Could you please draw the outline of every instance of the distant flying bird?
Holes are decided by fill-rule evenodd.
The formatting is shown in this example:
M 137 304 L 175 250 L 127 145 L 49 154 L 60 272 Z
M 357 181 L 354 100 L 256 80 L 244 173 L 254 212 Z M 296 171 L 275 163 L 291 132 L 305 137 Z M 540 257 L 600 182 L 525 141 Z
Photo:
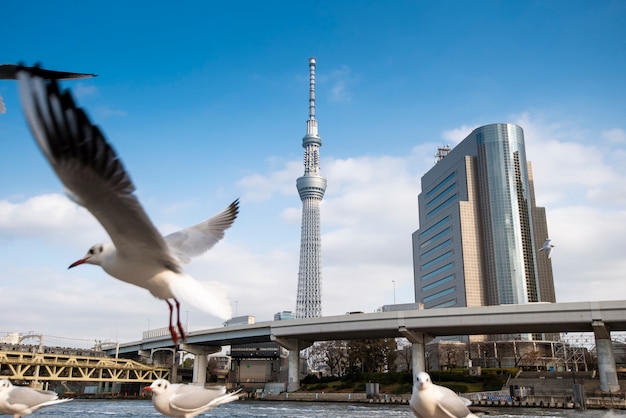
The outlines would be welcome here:
M 9 64 L 0 64 L 0 79 L 5 80 L 16 80 L 17 76 L 18 68 L 27 68 L 33 70 L 40 76 L 46 79 L 65 80 L 95 77 L 98 75 L 93 74 L 68 72 L 49 70 L 37 67 L 27 67 Z M 6 111 L 6 107 L 0 94 L 0 114 L 5 113 Z
M 476 418 L 476 416 L 470 411 L 468 407 L 472 402 L 459 396 L 451 390 L 445 387 L 433 384 L 429 375 L 423 371 L 417 374 L 413 387 L 413 392 L 409 404 L 412 411 L 417 418 L 463 418 L 467 417 Z
M 552 258 L 551 257 L 552 248 L 555 246 L 551 244 L 551 239 L 547 238 L 543 245 L 539 250 L 540 251 L 544 251 L 546 254 L 548 259 Z
M 149 290 L 154 296 L 167 302 L 170 313 L 169 329 L 174 343 L 179 343 L 173 320 L 174 304 L 176 308 L 176 325 L 183 341 L 185 333 L 180 321 L 180 299 L 222 319 L 231 318 L 231 306 L 225 295 L 214 286 L 198 282 L 183 271 L 182 264 L 210 249 L 224 236 L 224 231 L 232 225 L 238 213 L 239 201 L 235 200 L 224 211 L 201 223 L 163 237 L 151 222 L 134 193 L 135 187 L 116 153 L 97 127 L 90 122 L 84 111 L 76 106 L 69 91 L 61 93 L 56 81 L 45 81 L 30 70 L 18 71 L 20 93 L 27 121 L 39 147 L 64 185 L 70 198 L 90 211 L 108 233 L 112 243 L 100 243 L 91 247 L 83 258 L 71 264 L 69 269 L 84 263 L 98 265 L 113 277 Z
M 0 380 L 0 414 L 12 415 L 15 418 L 19 418 L 29 414 L 43 407 L 65 402 L 72 400 L 70 399 L 59 399 L 57 394 L 52 391 L 48 391 L 36 390 L 28 387 L 14 386 L 7 378 Z
M 239 390 L 227 394 L 225 387 L 221 386 L 206 389 L 200 386 L 196 386 L 181 384 L 172 384 L 168 381 L 164 379 L 158 379 L 149 386 L 144 389 L 153 393 L 152 401 L 156 410 L 162 414 L 169 417 L 176 417 L 189 418 L 194 417 L 204 412 L 215 408 L 220 405 L 234 401 L 239 398 Z

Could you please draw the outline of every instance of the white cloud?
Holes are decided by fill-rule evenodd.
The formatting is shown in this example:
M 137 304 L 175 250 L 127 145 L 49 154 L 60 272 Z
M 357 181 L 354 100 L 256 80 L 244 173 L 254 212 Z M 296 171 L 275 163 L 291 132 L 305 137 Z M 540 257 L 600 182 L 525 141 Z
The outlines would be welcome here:
M 104 106 L 98 106 L 95 110 L 96 119 L 101 120 L 106 119 L 112 117 L 124 117 L 128 116 L 127 111 L 122 110 Z
M 295 179 L 303 174 L 302 164 L 292 161 L 286 163 L 285 167 L 273 172 L 268 177 L 257 173 L 246 176 L 239 181 L 237 186 L 245 190 L 243 199 L 254 201 L 260 201 L 269 199 L 273 193 L 277 192 L 284 195 L 292 195 L 297 194 L 297 190 L 295 186 Z
M 83 82 L 78 82 L 72 86 L 72 92 L 75 97 L 79 100 L 81 100 L 88 96 L 92 96 L 97 95 L 98 91 L 97 87 L 93 84 L 86 84 Z
M 466 125 L 463 125 L 460 127 L 449 130 L 444 131 L 442 136 L 445 140 L 449 141 L 449 144 L 453 147 L 459 143 L 469 135 L 472 131 L 478 127 L 478 125 L 474 125 L 470 126 Z
M 66 245 L 84 245 L 90 240 L 105 237 L 104 231 L 93 217 L 83 208 L 69 200 L 66 196 L 59 194 L 47 194 L 32 197 L 22 202 L 16 203 L 5 200 L 0 201 L 0 238 L 13 239 L 28 237 L 40 239 L 56 243 L 61 241 Z
M 602 132 L 602 138 L 607 139 L 610 143 L 619 144 L 626 144 L 626 130 L 622 129 L 615 128 L 615 129 L 606 130 Z
M 348 102 L 352 100 L 350 86 L 357 82 L 357 78 L 352 74 L 352 70 L 347 66 L 344 65 L 339 68 L 334 70 L 327 74 L 323 75 L 318 75 L 317 79 L 320 84 L 329 84 L 330 97 L 331 101 L 338 102 Z

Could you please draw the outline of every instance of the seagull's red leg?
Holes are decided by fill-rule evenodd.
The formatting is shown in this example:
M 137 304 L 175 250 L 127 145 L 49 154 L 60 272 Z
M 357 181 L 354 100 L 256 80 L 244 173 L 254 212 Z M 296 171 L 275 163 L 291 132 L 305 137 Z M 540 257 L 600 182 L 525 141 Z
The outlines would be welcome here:
M 174 345 L 178 345 L 178 336 L 175 329 L 173 325 L 173 307 L 172 303 L 168 300 L 166 298 L 166 301 L 169 307 L 170 313 L 169 324 L 169 328 L 172 338 Z M 178 307 L 178 301 L 176 301 L 177 305 Z
M 181 339 L 184 342 L 186 338 L 186 335 L 183 327 L 180 321 L 180 304 L 178 300 L 174 298 L 175 304 L 176 302 L 177 314 L 177 326 L 180 333 Z

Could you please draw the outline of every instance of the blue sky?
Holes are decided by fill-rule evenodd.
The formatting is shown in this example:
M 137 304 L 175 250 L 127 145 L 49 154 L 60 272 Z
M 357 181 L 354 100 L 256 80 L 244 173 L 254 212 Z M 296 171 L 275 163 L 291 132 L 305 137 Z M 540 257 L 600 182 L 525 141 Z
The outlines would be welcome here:
M 411 233 L 418 228 L 417 205 L 421 177 L 433 164 L 437 146 L 457 143 L 476 127 L 497 122 L 518 123 L 525 131 L 528 160 L 532 160 L 538 205 L 546 207 L 550 234 L 554 244 L 553 263 L 558 301 L 626 299 L 626 259 L 622 253 L 626 245 L 626 105 L 626 4 L 622 1 L 262 1 L 230 1 L 134 2 L 108 1 L 10 2 L 2 6 L 4 39 L 0 63 L 42 63 L 46 68 L 99 74 L 98 78 L 64 83 L 100 127 L 123 159 L 148 214 L 164 233 L 185 227 L 215 214 L 239 196 L 242 213 L 223 241 L 187 269 L 197 279 L 224 283 L 238 315 L 251 314 L 259 321 L 270 320 L 275 312 L 295 309 L 300 233 L 300 202 L 294 182 L 303 172 L 301 141 L 308 116 L 308 57 L 317 57 L 317 115 L 323 146 L 321 171 L 329 183 L 322 207 L 324 315 L 360 310 L 368 312 L 395 299 L 398 303 L 413 302 Z M 64 198 L 61 185 L 35 145 L 25 125 L 15 82 L 0 81 L 0 91 L 8 110 L 0 118 L 0 286 L 5 313 L 0 320 L 0 333 L 36 331 L 65 346 L 98 339 L 137 340 L 143 330 L 167 325 L 167 307 L 144 290 L 114 280 L 95 267 L 65 270 L 94 243 L 108 239 L 91 215 Z M 221 325 L 219 320 L 184 306 L 191 330 Z

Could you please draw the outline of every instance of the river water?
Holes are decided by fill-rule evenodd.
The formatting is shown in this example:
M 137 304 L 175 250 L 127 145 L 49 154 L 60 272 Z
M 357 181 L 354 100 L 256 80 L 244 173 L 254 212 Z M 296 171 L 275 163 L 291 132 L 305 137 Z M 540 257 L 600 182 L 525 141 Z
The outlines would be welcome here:
M 375 405 L 342 403 L 261 401 L 245 400 L 223 405 L 202 415 L 204 417 L 227 418 L 249 418 L 254 417 L 291 418 L 415 418 L 407 405 Z M 161 416 L 153 407 L 150 401 L 146 400 L 76 400 L 44 408 L 33 413 L 31 417 L 64 418 L 75 418 L 79 417 L 94 418 L 112 418 L 119 417 L 152 418 Z M 486 417 L 531 418 L 535 417 L 602 418 L 626 417 L 626 412 L 618 411 L 594 410 L 580 411 L 557 409 L 521 408 L 480 408 L 487 413 Z

